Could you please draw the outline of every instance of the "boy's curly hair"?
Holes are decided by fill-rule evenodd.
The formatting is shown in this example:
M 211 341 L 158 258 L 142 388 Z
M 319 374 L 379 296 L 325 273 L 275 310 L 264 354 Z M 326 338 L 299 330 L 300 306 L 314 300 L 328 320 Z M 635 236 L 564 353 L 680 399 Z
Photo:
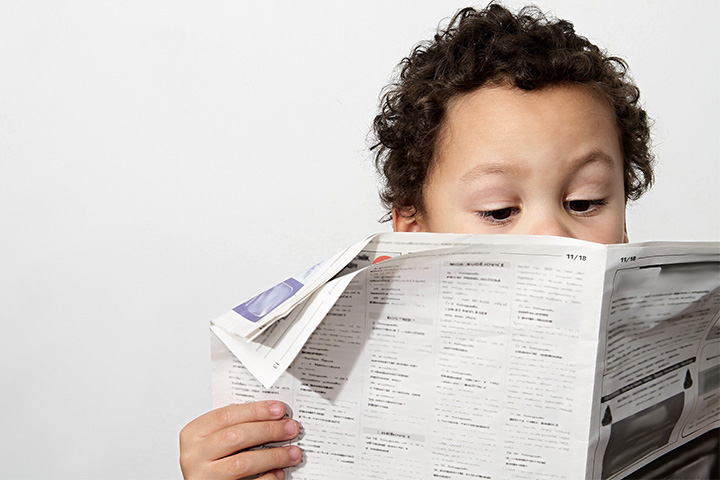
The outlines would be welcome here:
M 579 83 L 588 85 L 603 95 L 615 112 L 624 156 L 624 181 L 626 198 L 635 200 L 648 189 L 653 180 L 653 157 L 650 151 L 650 129 L 648 116 L 638 103 L 639 91 L 627 74 L 627 65 L 622 59 L 608 55 L 585 38 L 576 34 L 573 26 L 569 21 L 548 18 L 536 7 L 525 7 L 516 15 L 499 4 L 492 3 L 482 10 L 463 8 L 451 19 L 446 29 L 439 29 L 433 40 L 418 44 L 399 65 L 399 79 L 384 90 L 380 111 L 373 123 L 375 142 L 371 148 L 375 153 L 375 164 L 384 181 L 380 197 L 389 213 L 394 207 L 415 213 L 423 211 L 423 186 L 430 167 L 448 102 L 453 97 L 489 84 L 505 83 L 526 90 L 532 90 L 559 83 Z M 388 212 L 384 220 L 392 218 Z

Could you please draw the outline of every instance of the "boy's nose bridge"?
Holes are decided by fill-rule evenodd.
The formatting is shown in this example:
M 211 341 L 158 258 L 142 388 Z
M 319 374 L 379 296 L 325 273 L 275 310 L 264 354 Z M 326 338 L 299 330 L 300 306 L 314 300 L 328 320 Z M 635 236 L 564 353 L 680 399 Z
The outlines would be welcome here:
M 535 235 L 558 236 L 575 238 L 562 216 L 554 212 L 543 212 L 545 213 L 533 215 L 528 222 L 527 234 Z

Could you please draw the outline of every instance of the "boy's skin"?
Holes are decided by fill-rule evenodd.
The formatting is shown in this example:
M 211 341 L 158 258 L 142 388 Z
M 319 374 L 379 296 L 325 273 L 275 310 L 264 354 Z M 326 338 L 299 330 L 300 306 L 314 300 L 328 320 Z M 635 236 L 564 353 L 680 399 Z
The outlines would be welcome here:
M 588 86 L 576 84 L 558 84 L 530 91 L 499 84 L 482 87 L 451 99 L 428 176 L 423 188 L 424 208 L 416 212 L 392 210 L 395 231 L 416 231 L 454 233 L 502 233 L 562 236 L 608 244 L 626 242 L 623 154 L 614 114 L 608 103 Z M 230 480 L 266 472 L 260 479 L 284 479 L 282 468 L 298 464 L 302 458 L 300 448 L 292 446 L 242 452 L 253 446 L 295 438 L 300 430 L 295 420 L 283 419 L 286 406 L 278 402 L 256 402 L 243 405 L 232 405 L 214 410 L 190 422 L 180 434 L 181 466 L 185 479 Z

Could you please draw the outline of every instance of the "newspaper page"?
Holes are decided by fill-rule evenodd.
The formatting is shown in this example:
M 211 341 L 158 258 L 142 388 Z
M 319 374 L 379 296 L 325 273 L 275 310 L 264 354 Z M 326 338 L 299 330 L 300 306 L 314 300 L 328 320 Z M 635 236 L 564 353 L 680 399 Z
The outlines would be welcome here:
M 288 403 L 304 430 L 297 443 L 305 452 L 305 464 L 290 470 L 292 478 L 388 479 L 393 478 L 575 479 L 586 477 L 601 313 L 606 250 L 605 246 L 563 239 L 521 241 L 507 238 L 479 244 L 473 235 L 474 244 L 417 252 L 386 260 L 356 274 L 287 370 L 270 389 L 263 387 L 222 343 L 213 340 L 214 405 L 274 398 Z
M 354 260 L 295 310 L 322 314 L 304 326 L 302 333 L 273 336 L 256 350 L 293 359 L 293 349 L 275 348 L 288 336 L 301 354 L 276 380 L 259 382 L 238 359 L 232 335 L 213 325 L 213 390 L 215 406 L 273 398 L 288 403 L 304 430 L 296 443 L 306 452 L 303 465 L 290 470 L 292 478 L 307 479 L 328 476 L 340 478 L 457 478 L 532 479 L 621 478 L 670 450 L 720 424 L 720 327 L 718 323 L 720 279 L 720 249 L 718 244 L 662 244 L 607 246 L 559 238 L 414 234 L 382 234 L 370 240 Z M 279 330 L 292 331 L 292 324 Z
M 652 246 L 630 245 L 609 247 L 605 288 L 607 294 L 601 326 L 596 399 L 592 420 L 597 439 L 593 447 L 588 478 L 609 479 L 622 478 L 642 466 L 720 424 L 720 252 L 717 244 L 657 244 Z

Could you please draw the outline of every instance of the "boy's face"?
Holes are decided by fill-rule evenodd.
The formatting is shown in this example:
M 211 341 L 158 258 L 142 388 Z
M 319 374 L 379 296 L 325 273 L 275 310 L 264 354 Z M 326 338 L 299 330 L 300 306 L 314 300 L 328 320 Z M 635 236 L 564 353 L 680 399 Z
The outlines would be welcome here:
M 605 244 L 627 242 L 625 231 L 625 199 L 622 149 L 613 111 L 603 99 L 586 87 L 578 85 L 562 85 L 529 92 L 506 86 L 483 87 L 451 100 L 424 190 L 425 210 L 408 219 L 393 209 L 394 230 L 460 233 L 499 233 L 566 236 Z

